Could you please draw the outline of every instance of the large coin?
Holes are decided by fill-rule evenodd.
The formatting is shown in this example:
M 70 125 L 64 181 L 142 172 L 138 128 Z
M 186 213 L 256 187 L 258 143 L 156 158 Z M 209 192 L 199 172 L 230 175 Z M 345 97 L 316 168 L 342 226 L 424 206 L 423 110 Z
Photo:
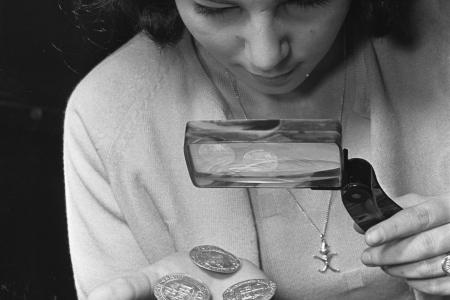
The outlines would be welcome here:
M 169 274 L 160 279 L 156 284 L 154 288 L 154 293 L 155 297 L 159 300 L 210 300 L 210 292 L 206 285 L 199 281 L 185 274 Z
M 272 298 L 275 294 L 276 290 L 276 284 L 270 280 L 260 279 L 252 279 L 250 280 L 242 281 L 226 289 L 223 294 L 223 300 L 268 300 Z
M 204 269 L 215 272 L 220 273 L 234 273 L 239 269 L 240 265 L 240 261 L 237 257 L 230 253 L 218 247 L 209 245 L 201 245 L 193 248 L 190 252 L 190 256 L 193 262 L 198 266 Z

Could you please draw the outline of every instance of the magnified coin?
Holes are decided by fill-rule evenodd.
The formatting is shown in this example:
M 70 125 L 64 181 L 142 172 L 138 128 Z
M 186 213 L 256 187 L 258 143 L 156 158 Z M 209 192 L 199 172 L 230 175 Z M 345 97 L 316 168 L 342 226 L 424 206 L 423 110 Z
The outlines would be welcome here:
M 278 158 L 275 154 L 262 149 L 255 149 L 257 150 L 252 150 L 244 154 L 242 161 L 243 164 L 247 166 L 246 171 L 260 172 L 276 170 L 278 165 Z
M 276 284 L 270 280 L 260 279 L 252 279 L 250 280 L 242 281 L 226 289 L 223 294 L 223 300 L 268 300 L 272 298 L 275 294 L 276 290 Z
M 201 144 L 198 149 L 199 158 L 206 161 L 216 164 L 228 164 L 232 163 L 235 159 L 235 153 L 233 149 L 229 146 L 225 144 L 219 144 Z
M 159 300 L 210 300 L 210 292 L 206 285 L 199 281 L 185 274 L 169 274 L 160 279 L 156 284 L 154 288 L 154 293 L 155 297 Z
M 215 272 L 220 273 L 234 273 L 239 269 L 240 265 L 240 261 L 237 257 L 230 253 L 218 247 L 209 245 L 201 245 L 193 248 L 190 252 L 190 256 L 193 262 L 198 266 L 204 269 Z

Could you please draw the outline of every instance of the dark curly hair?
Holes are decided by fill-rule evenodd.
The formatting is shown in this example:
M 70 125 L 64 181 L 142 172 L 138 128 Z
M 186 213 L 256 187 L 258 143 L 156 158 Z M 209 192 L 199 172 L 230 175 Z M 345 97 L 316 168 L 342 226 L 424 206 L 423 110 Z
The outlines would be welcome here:
M 119 11 L 127 16 L 131 21 L 136 31 L 144 30 L 149 36 L 154 41 L 161 46 L 175 45 L 181 38 L 185 28 L 177 10 L 176 5 L 174 0 L 95 0 L 97 5 L 110 12 L 116 13 Z M 402 23 L 402 14 L 406 9 L 411 0 L 353 0 L 351 5 L 348 22 L 358 25 L 358 28 L 365 30 L 368 35 L 378 37 L 383 36 L 393 31 L 396 27 Z

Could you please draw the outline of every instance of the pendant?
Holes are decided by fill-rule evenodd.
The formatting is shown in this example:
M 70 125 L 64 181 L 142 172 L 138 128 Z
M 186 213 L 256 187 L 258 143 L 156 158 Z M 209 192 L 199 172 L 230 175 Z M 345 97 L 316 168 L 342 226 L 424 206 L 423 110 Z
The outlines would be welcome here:
M 324 273 L 329 269 L 334 272 L 340 272 L 340 270 L 331 266 L 331 258 L 339 254 L 335 253 L 331 253 L 329 249 L 329 246 L 326 241 L 324 237 L 322 235 L 321 240 L 321 242 L 320 255 L 314 255 L 313 258 L 317 259 L 324 263 L 324 265 L 322 269 L 318 269 L 319 273 Z

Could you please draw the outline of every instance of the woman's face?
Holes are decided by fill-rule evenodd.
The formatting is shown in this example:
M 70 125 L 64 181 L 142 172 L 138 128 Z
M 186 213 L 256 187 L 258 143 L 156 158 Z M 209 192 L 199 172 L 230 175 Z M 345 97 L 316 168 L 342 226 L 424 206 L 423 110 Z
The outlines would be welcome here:
M 325 56 L 335 40 L 348 12 L 351 0 L 175 0 L 179 13 L 187 28 L 200 45 L 234 74 L 238 80 L 261 92 L 269 94 L 282 94 L 291 92 L 303 82 L 307 76 Z

